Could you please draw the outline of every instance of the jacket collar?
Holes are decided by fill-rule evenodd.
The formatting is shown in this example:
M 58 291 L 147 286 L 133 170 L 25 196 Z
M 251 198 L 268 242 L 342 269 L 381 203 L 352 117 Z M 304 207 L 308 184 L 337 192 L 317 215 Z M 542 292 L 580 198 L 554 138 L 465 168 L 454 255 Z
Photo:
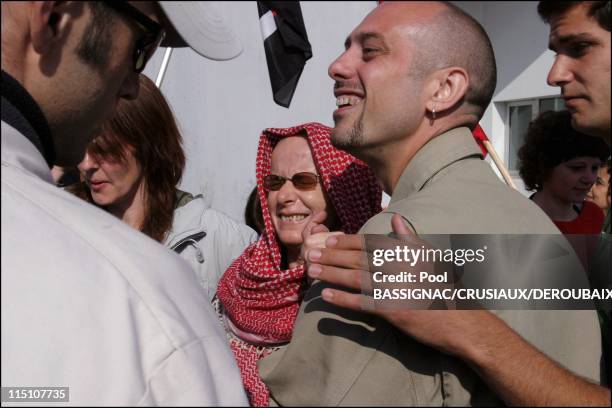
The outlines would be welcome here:
M 35 146 L 16 129 L 2 120 L 1 133 L 1 159 L 4 173 L 5 166 L 12 167 L 33 175 L 49 183 L 54 184 L 52 178 L 50 170 L 40 152 Z
M 172 247 L 181 241 L 194 235 L 200 235 L 201 232 L 207 233 L 207 226 L 205 220 L 205 216 L 207 212 L 207 206 L 202 195 L 198 195 L 194 196 L 183 191 L 177 189 L 176 194 L 176 202 L 173 217 L 172 228 L 163 242 L 167 247 Z
M 455 162 L 468 157 L 483 157 L 481 150 L 475 141 L 470 130 L 466 127 L 460 127 L 448 131 L 432 139 L 421 148 L 411 160 L 404 170 L 393 192 L 390 204 L 401 200 L 422 189 L 428 181 L 444 168 Z
M 24 87 L 15 79 L 2 69 L 1 92 L 2 97 L 1 110 L 1 114 L 2 120 L 17 130 L 29 140 L 43 156 L 49 168 L 52 167 L 55 160 L 55 154 L 52 136 L 48 123 L 40 107 Z

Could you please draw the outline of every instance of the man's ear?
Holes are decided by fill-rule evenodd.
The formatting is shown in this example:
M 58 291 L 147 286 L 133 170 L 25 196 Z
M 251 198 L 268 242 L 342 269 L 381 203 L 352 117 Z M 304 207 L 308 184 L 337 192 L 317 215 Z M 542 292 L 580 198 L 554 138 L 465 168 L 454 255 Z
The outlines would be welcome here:
M 436 71 L 431 75 L 427 85 L 430 92 L 430 96 L 427 102 L 426 107 L 429 112 L 434 111 L 442 114 L 447 110 L 452 108 L 465 97 L 469 86 L 469 77 L 466 70 L 460 67 L 449 67 Z
M 56 1 L 33 1 L 31 6 L 30 19 L 30 34 L 33 47 L 35 51 L 41 54 L 46 53 L 55 42 L 64 37 L 64 31 L 68 29 L 69 21 L 71 16 L 67 11 L 74 2 Z

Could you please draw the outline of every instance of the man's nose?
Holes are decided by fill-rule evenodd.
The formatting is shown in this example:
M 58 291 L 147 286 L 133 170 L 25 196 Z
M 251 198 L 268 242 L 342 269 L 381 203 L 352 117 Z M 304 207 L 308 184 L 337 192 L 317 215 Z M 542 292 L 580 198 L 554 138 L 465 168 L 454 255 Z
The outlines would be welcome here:
M 351 77 L 354 70 L 354 63 L 351 61 L 352 57 L 348 50 L 346 50 L 335 60 L 331 63 L 328 69 L 328 73 L 329 77 L 336 81 L 345 80 Z
M 570 63 L 569 58 L 563 55 L 557 55 L 553 64 L 549 72 L 547 77 L 547 81 L 548 85 L 553 86 L 558 86 L 560 87 L 574 79 L 570 67 L 571 61 Z
M 597 171 L 591 171 L 590 169 L 586 171 L 584 176 L 583 177 L 584 181 L 589 184 L 591 185 L 594 184 L 597 179 Z

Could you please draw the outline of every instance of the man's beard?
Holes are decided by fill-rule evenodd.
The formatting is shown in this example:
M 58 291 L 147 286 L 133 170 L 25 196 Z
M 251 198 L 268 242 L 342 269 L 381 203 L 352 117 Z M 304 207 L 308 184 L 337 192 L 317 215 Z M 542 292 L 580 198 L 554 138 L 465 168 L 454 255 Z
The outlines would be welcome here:
M 365 138 L 363 128 L 363 112 L 358 119 L 348 131 L 346 135 L 337 135 L 335 128 L 332 132 L 332 138 L 331 136 L 332 145 L 337 148 L 351 153 L 364 144 Z

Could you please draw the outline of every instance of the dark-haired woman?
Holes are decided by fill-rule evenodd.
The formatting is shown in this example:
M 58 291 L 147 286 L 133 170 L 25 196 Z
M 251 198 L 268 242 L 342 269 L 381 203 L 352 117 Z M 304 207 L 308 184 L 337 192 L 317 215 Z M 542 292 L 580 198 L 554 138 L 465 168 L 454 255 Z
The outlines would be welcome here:
M 609 150 L 603 141 L 599 138 L 581 134 L 571 127 L 571 115 L 566 111 L 557 112 L 549 111 L 543 113 L 530 124 L 527 133 L 525 143 L 519 151 L 520 167 L 519 171 L 527 189 L 537 191 L 530 197 L 552 220 L 564 234 L 599 234 L 604 220 L 604 213 L 594 204 L 584 200 L 596 179 L 599 168 L 609 154 Z

